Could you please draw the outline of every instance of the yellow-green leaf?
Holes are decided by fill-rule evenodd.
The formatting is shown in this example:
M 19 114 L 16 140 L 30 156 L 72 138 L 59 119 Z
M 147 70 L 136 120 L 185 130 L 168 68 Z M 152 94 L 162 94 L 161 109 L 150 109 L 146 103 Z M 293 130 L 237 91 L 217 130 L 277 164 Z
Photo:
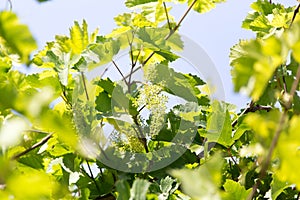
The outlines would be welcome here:
M 20 23 L 18 17 L 12 12 L 7 11 L 4 11 L 0 12 L 0 38 L 4 39 L 8 48 L 11 49 L 12 53 L 18 54 L 20 56 L 21 62 L 28 63 L 30 53 L 37 48 L 37 44 L 29 30 L 27 26 Z

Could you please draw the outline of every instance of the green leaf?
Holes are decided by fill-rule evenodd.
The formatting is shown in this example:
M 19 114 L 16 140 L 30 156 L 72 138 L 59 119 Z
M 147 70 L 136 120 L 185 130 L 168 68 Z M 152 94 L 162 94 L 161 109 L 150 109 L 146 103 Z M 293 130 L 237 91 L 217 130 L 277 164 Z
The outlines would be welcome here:
M 136 179 L 133 183 L 132 188 L 130 190 L 130 200 L 146 200 L 146 194 L 150 185 L 150 184 L 147 180 L 141 179 Z
M 89 39 L 87 27 L 87 24 L 85 20 L 83 20 L 82 26 L 81 28 L 79 24 L 76 20 L 74 23 L 74 26 L 70 28 L 70 38 L 72 45 L 72 50 L 74 54 L 79 54 L 86 48 L 89 43 Z
M 161 198 L 163 197 L 164 199 L 168 199 L 168 197 L 170 194 L 173 187 L 173 184 L 177 182 L 176 181 L 170 177 L 168 176 L 166 177 L 160 181 L 160 185 L 159 186 L 162 193 L 160 196 Z M 176 187 L 175 188 L 176 190 Z
M 92 52 L 96 57 L 97 55 L 97 63 L 92 67 L 94 67 L 105 64 L 112 61 L 113 57 L 119 52 L 120 48 L 120 44 L 119 40 L 109 39 L 105 39 L 105 41 L 101 41 L 100 43 L 97 43 L 89 45 L 88 50 Z
M 214 101 L 211 106 L 212 106 L 212 111 L 209 115 L 207 121 L 206 132 L 205 132 L 200 136 L 203 136 L 207 138 L 209 143 L 210 142 L 216 142 L 226 147 L 228 147 L 233 144 L 235 138 L 232 137 L 232 128 L 231 124 L 230 115 L 227 109 L 226 110 L 226 105 L 217 101 Z
M 234 85 L 234 90 L 250 95 L 254 101 L 258 100 L 264 91 L 267 86 L 268 81 L 270 80 L 278 66 L 285 62 L 288 53 L 288 49 L 281 40 L 275 37 L 271 37 L 263 41 L 259 39 L 247 41 L 240 41 L 240 43 L 231 48 L 230 57 L 230 64 L 232 67 L 231 74 L 232 72 L 232 78 Z
M 30 53 L 37 48 L 37 45 L 34 39 L 27 26 L 19 23 L 19 21 L 17 17 L 14 13 L 6 11 L 2 11 L 1 13 L 0 11 L 0 38 L 4 39 L 7 47 L 11 49 L 12 53 L 16 53 L 20 56 L 21 62 L 26 63 L 28 63 L 29 59 Z
M 10 192 L 10 195 L 13 195 L 15 198 L 20 199 L 44 199 L 42 198 L 50 199 L 51 195 L 51 193 L 54 193 L 60 189 L 58 182 L 55 182 L 49 175 L 42 171 L 34 170 L 33 170 L 29 168 L 24 168 L 20 169 L 19 167 L 19 169 L 14 172 L 16 173 L 13 173 L 11 178 L 7 181 L 6 186 L 6 190 Z M 36 188 L 33 191 L 32 188 Z
M 96 110 L 101 111 L 99 112 L 107 113 L 112 110 L 112 99 L 107 92 L 104 91 L 104 92 L 99 93 L 96 97 L 95 104 L 96 102 Z
M 137 31 L 137 36 L 141 41 L 141 47 L 142 45 L 144 50 L 148 49 L 155 52 L 156 54 L 160 55 L 167 60 L 171 62 L 175 60 L 180 57 L 178 56 L 171 51 L 174 50 L 182 50 L 183 46 L 183 42 L 178 34 L 175 34 L 167 40 L 164 39 L 169 35 L 169 29 L 165 28 L 157 28 L 143 27 L 145 28 L 140 28 L 138 32 Z
M 42 156 L 35 154 L 31 155 L 24 156 L 18 159 L 18 163 L 19 162 L 25 165 L 26 165 L 35 169 L 43 169 L 43 164 L 42 166 L 43 161 Z
M 193 7 L 194 10 L 200 13 L 205 13 L 211 10 L 216 7 L 216 4 L 219 3 L 225 2 L 227 0 L 200 0 L 196 1 L 196 2 Z M 188 0 L 188 5 L 190 6 L 194 1 L 195 0 Z
M 274 2 L 271 3 L 267 0 L 258 0 L 250 5 L 253 10 L 254 11 L 250 11 L 246 18 L 243 22 L 242 27 L 246 29 L 249 29 L 257 33 L 257 37 L 262 37 L 266 38 L 272 35 L 281 34 L 285 29 L 289 27 L 294 10 L 295 9 L 291 7 L 285 8 L 283 5 L 274 3 Z
M 252 189 L 253 188 L 251 188 L 247 190 L 237 182 L 233 181 L 234 180 L 227 179 L 223 186 L 226 192 L 223 197 L 222 200 L 236 200 L 247 199 L 247 198 L 250 193 Z
M 83 188 L 81 191 L 81 197 L 78 199 L 83 200 L 89 200 L 90 192 L 91 191 L 87 188 Z
M 282 181 L 275 175 L 273 175 L 273 179 L 271 185 L 271 189 L 272 199 L 277 199 L 277 198 L 288 186 L 288 184 L 287 183 Z
M 295 21 L 297 22 L 294 22 L 291 28 L 284 33 L 283 37 L 285 42 L 288 46 L 293 51 L 292 54 L 291 64 L 294 65 L 295 61 L 298 63 L 300 62 L 300 53 L 299 49 L 300 43 L 300 35 L 299 37 L 300 29 L 300 21 Z M 297 69 L 297 66 L 296 68 L 293 69 Z M 298 66 L 297 63 L 296 65 Z
M 130 8 L 133 7 L 149 3 L 154 2 L 158 2 L 158 0 L 127 0 L 125 3 L 126 6 Z
M 126 200 L 130 199 L 130 187 L 127 181 L 125 180 L 118 180 L 116 183 L 116 190 L 118 193 L 117 200 Z
M 149 76 L 152 82 L 157 84 L 162 83 L 164 87 L 164 91 L 182 98 L 188 101 L 193 102 L 198 102 L 200 100 L 199 97 L 201 98 L 201 93 L 198 87 L 197 86 L 203 85 L 204 82 L 199 78 L 195 76 L 193 76 L 189 74 L 183 74 L 179 72 L 174 71 L 174 69 L 168 67 L 168 65 L 161 63 L 163 64 L 158 64 L 155 66 L 149 66 L 149 68 L 145 67 L 145 71 L 149 70 Z
M 112 109 L 112 95 L 115 88 L 115 86 L 113 82 L 109 79 L 102 79 L 95 83 L 101 88 L 101 89 L 99 93 L 96 95 L 96 99 L 95 101 L 96 105 L 95 109 L 103 113 L 111 113 Z
M 166 40 L 163 38 L 165 37 L 169 34 L 169 30 L 166 28 L 142 28 L 138 31 L 137 35 L 144 43 L 143 42 L 143 46 L 152 50 L 155 51 L 162 49 L 165 50 L 169 50 L 169 49 L 166 45 Z
M 272 137 L 278 125 L 280 117 L 280 112 L 277 110 L 273 110 L 267 113 L 249 113 L 244 120 L 245 123 L 256 133 L 256 137 L 261 139 L 262 142 L 268 143 Z
M 208 199 L 213 199 L 217 200 L 221 199 L 218 189 L 221 183 L 221 169 L 223 165 L 223 161 L 222 157 L 218 154 L 217 154 L 212 157 L 212 159 L 206 162 L 199 167 L 195 169 L 174 169 L 170 171 L 171 175 L 179 179 L 184 193 L 188 195 L 193 199 L 197 200 Z
M 295 168 L 295 167 L 300 165 L 300 137 L 298 133 L 299 133 L 300 125 L 300 117 L 295 115 L 290 121 L 289 128 L 287 132 L 283 132 L 281 135 L 277 145 L 276 154 L 280 160 L 279 168 L 275 171 L 276 175 L 280 181 L 287 182 L 290 184 L 296 184 L 296 187 L 300 186 L 300 181 L 297 173 L 291 173 Z

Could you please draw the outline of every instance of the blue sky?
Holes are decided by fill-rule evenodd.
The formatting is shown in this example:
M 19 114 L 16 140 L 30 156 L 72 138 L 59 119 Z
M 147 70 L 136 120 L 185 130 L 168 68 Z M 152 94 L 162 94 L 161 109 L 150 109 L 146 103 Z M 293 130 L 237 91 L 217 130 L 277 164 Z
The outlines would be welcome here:
M 239 39 L 245 39 L 254 37 L 254 34 L 241 28 L 242 21 L 250 9 L 250 4 L 254 1 L 250 0 L 227 0 L 227 2 L 217 6 L 217 8 L 205 14 L 201 14 L 192 12 L 188 15 L 179 31 L 184 35 L 191 39 L 203 48 L 213 61 L 218 71 L 221 76 L 226 96 L 225 100 L 241 107 L 245 106 L 248 101 L 247 98 L 239 94 L 234 94 L 230 76 L 229 55 L 230 47 L 237 43 Z M 13 11 L 17 13 L 22 22 L 27 24 L 38 42 L 40 50 L 44 46 L 45 42 L 53 40 L 54 36 L 58 34 L 68 34 L 69 29 L 73 24 L 74 20 L 82 21 L 84 18 L 88 23 L 90 32 L 99 26 L 101 35 L 109 33 L 115 26 L 113 18 L 117 15 L 126 12 L 131 12 L 124 5 L 124 1 L 116 0 L 107 1 L 95 0 L 54 0 L 44 3 L 38 3 L 34 0 L 12 0 L 13 4 Z M 179 5 L 174 5 L 172 12 L 176 19 L 180 18 L 187 6 Z M 277 1 L 273 0 L 273 2 L 280 2 L 286 5 L 297 5 L 296 0 L 287 0 Z

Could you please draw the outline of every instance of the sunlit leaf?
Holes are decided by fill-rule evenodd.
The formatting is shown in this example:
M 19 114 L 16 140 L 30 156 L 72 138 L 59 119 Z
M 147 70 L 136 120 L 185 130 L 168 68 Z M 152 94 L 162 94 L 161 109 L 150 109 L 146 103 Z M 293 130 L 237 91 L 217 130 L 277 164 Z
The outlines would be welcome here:
M 89 43 L 89 38 L 88 34 L 87 25 L 86 21 L 84 20 L 82 24 L 82 28 L 77 21 L 74 22 L 74 26 L 71 28 L 70 29 L 70 38 L 72 45 L 72 50 L 75 54 L 79 54 L 86 48 Z
M 279 169 L 275 171 L 277 176 L 280 181 L 286 181 L 290 184 L 296 184 L 297 186 L 300 185 L 300 182 L 297 173 L 291 173 L 295 168 L 295 166 L 298 166 L 300 162 L 300 137 L 298 133 L 298 131 L 300 127 L 300 118 L 299 116 L 295 116 L 291 119 L 290 124 L 290 126 L 287 132 L 283 132 L 278 142 L 278 146 L 276 152 L 276 154 L 279 158 L 280 160 Z
M 17 16 L 13 12 L 3 11 L 1 12 L 0 13 L 0 37 L 5 40 L 7 47 L 11 49 L 13 54 L 14 52 L 20 56 L 22 62 L 27 63 L 29 60 L 30 53 L 37 48 L 37 45 L 34 39 L 27 26 L 20 23 Z
M 247 198 L 250 193 L 252 189 L 249 189 L 247 190 L 237 182 L 236 182 L 232 180 L 228 180 L 228 178 L 224 184 L 224 188 L 226 193 L 225 194 L 222 199 L 227 200 L 234 200 L 247 199 Z
M 218 154 L 213 157 L 213 158 L 194 170 L 190 169 L 184 169 L 172 170 L 170 171 L 171 175 L 179 179 L 180 180 L 183 191 L 193 199 L 197 200 L 204 199 L 217 199 L 215 200 L 221 199 L 220 195 L 217 188 L 221 182 L 221 170 L 223 163 L 221 156 Z
M 263 41 L 259 39 L 247 41 L 240 41 L 240 43 L 231 48 L 230 59 L 230 65 L 233 67 L 231 71 L 235 91 L 240 91 L 252 97 L 254 101 L 257 101 L 262 94 L 265 89 L 268 82 L 271 78 L 273 74 L 277 67 L 281 64 L 285 62 L 288 50 L 284 44 L 282 44 L 281 40 L 275 37 L 271 37 Z
M 200 13 L 205 13 L 216 7 L 216 4 L 219 3 L 225 2 L 227 0 L 198 0 L 193 7 L 194 10 Z M 190 6 L 194 1 L 195 0 L 188 0 L 188 5 Z
M 289 27 L 294 10 L 292 7 L 285 8 L 283 5 L 272 2 L 272 3 L 267 0 L 258 0 L 250 5 L 253 11 L 249 12 L 246 18 L 243 22 L 242 27 L 246 29 L 250 29 L 256 33 L 258 37 L 268 37 L 274 34 L 282 34 L 285 28 Z
M 260 137 L 265 142 L 269 142 L 275 132 L 276 129 L 279 122 L 279 120 L 280 114 L 278 110 L 276 110 L 266 113 L 259 113 L 261 114 L 255 113 L 251 113 L 247 115 L 245 119 L 245 123 L 256 133 L 258 138 Z

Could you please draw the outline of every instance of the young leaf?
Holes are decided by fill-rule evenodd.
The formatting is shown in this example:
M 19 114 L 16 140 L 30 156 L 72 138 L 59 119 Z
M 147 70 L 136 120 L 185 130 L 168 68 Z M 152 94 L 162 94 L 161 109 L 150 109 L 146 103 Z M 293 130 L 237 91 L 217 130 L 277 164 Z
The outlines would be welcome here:
M 257 33 L 257 37 L 262 37 L 266 38 L 272 35 L 277 34 L 281 34 L 285 29 L 289 27 L 294 10 L 294 8 L 290 7 L 286 8 L 280 4 L 272 3 L 267 0 L 258 0 L 250 5 L 253 11 L 248 14 L 246 18 L 243 22 L 242 27 L 246 29 L 249 29 Z
M 82 27 L 82 29 L 80 26 L 78 22 L 76 21 L 74 22 L 74 26 L 70 28 L 70 38 L 72 46 L 72 50 L 74 54 L 79 54 L 86 48 L 89 43 L 89 39 L 87 27 L 87 24 L 85 20 L 83 20 Z
M 247 198 L 250 193 L 252 189 L 253 188 L 251 188 L 247 190 L 237 182 L 233 181 L 234 180 L 227 179 L 224 185 L 223 186 L 226 192 L 223 197 L 222 200 L 236 200 L 247 199 Z
M 193 8 L 196 11 L 200 13 L 205 13 L 211 10 L 216 7 L 216 3 L 221 3 L 227 1 L 225 0 L 197 0 Z M 188 0 L 188 5 L 190 6 L 194 0 Z
M 261 96 L 273 74 L 278 66 L 285 62 L 288 52 L 285 44 L 279 39 L 275 37 L 271 37 L 263 41 L 264 40 L 259 39 L 247 41 L 240 41 L 240 43 L 231 48 L 230 57 L 230 65 L 233 67 L 231 71 L 235 91 L 240 91 L 247 94 L 251 96 L 254 101 L 257 101 Z

